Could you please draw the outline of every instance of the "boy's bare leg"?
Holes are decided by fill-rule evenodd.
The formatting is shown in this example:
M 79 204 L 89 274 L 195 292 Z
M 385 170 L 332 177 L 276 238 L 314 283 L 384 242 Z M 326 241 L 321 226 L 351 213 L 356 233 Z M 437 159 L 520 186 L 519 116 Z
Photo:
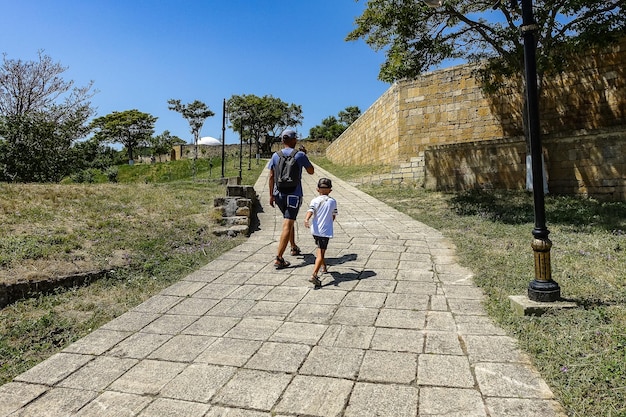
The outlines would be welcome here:
M 327 250 L 318 248 L 317 251 L 316 261 L 315 262 L 313 274 L 315 276 L 317 276 L 322 266 L 324 266 L 324 269 L 326 269 L 325 258 L 324 260 L 325 252 Z

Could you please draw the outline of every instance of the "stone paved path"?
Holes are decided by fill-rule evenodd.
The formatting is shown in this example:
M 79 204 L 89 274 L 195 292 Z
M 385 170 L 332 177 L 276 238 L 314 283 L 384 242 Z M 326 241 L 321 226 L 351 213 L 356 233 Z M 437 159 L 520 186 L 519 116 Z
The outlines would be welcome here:
M 297 234 L 304 256 L 286 258 L 293 263 L 290 269 L 275 271 L 272 264 L 282 221 L 277 210 L 267 204 L 267 170 L 255 185 L 263 205 L 259 229 L 246 242 L 40 364 L 0 387 L 0 416 L 270 416 L 460 416 L 495 416 L 544 417 L 565 415 L 546 384 L 511 338 L 487 317 L 481 305 L 482 293 L 472 282 L 471 272 L 457 265 L 452 244 L 437 231 L 409 218 L 316 167 L 315 176 L 305 175 L 305 202 L 314 196 L 318 177 L 331 176 L 339 209 L 336 232 L 327 252 L 330 273 L 323 275 L 323 288 L 315 290 L 308 281 L 314 259 L 314 244 L 308 230 L 298 224 Z

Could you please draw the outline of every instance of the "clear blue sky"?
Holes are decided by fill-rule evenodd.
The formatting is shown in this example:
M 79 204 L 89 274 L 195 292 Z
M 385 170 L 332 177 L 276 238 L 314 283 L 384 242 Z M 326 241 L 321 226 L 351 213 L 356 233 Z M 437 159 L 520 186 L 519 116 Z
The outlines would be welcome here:
M 304 121 L 297 131 L 306 138 L 310 128 L 349 106 L 357 106 L 364 112 L 390 85 L 377 80 L 379 68 L 384 59 L 383 52 L 376 53 L 362 41 L 346 42 L 345 37 L 354 28 L 354 19 L 365 9 L 365 1 L 341 0 L 91 0 L 0 0 L 0 53 L 6 53 L 9 59 L 35 60 L 40 49 L 68 68 L 63 77 L 81 86 L 93 80 L 95 89 L 99 91 L 92 100 L 99 117 L 114 111 L 136 109 L 158 117 L 155 130 L 157 134 L 167 130 L 187 141 L 193 141 L 187 122 L 176 112 L 168 110 L 167 100 L 173 98 L 188 103 L 197 99 L 207 104 L 216 114 L 205 122 L 200 136 L 221 137 L 223 99 L 236 94 L 272 95 L 286 102 L 302 105 Z M 226 143 L 238 143 L 239 137 L 227 128 Z

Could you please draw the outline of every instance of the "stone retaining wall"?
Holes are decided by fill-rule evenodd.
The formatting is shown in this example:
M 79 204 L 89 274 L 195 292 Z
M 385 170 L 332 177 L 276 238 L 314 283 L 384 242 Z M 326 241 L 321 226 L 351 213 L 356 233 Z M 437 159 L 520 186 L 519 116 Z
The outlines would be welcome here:
M 423 154 L 424 165 L 415 167 L 414 179 L 428 188 L 439 189 L 459 189 L 488 186 L 510 188 L 524 188 L 526 176 L 526 149 L 522 128 L 523 88 L 519 79 L 508 80 L 507 89 L 497 96 L 487 96 L 472 74 L 475 66 L 463 65 L 425 74 L 417 79 L 395 83 L 354 123 L 328 147 L 326 155 L 332 162 L 343 165 L 365 165 L 380 164 L 400 166 Z M 551 192 L 590 195 L 608 199 L 624 199 L 626 175 L 623 166 L 615 155 L 623 155 L 623 144 L 626 139 L 626 39 L 616 46 L 599 52 L 581 53 L 565 73 L 549 78 L 540 104 L 542 136 Z

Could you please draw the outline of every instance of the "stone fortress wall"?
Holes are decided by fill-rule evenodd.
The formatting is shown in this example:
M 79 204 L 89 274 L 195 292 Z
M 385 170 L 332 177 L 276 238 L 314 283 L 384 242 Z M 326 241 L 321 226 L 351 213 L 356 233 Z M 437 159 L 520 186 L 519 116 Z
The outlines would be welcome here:
M 523 88 L 520 80 L 508 80 L 506 93 L 493 97 L 486 94 L 472 74 L 475 66 L 462 65 L 425 74 L 419 78 L 395 83 L 327 149 L 327 157 L 335 163 L 346 165 L 390 164 L 400 167 L 380 181 L 412 182 L 434 190 L 462 190 L 474 188 L 494 188 L 521 189 L 526 186 L 527 148 L 522 129 Z M 550 192 L 592 196 L 609 200 L 626 200 L 626 71 L 626 38 L 619 44 L 601 52 L 591 51 L 580 55 L 567 72 L 549 79 L 540 101 L 540 113 L 546 173 Z

